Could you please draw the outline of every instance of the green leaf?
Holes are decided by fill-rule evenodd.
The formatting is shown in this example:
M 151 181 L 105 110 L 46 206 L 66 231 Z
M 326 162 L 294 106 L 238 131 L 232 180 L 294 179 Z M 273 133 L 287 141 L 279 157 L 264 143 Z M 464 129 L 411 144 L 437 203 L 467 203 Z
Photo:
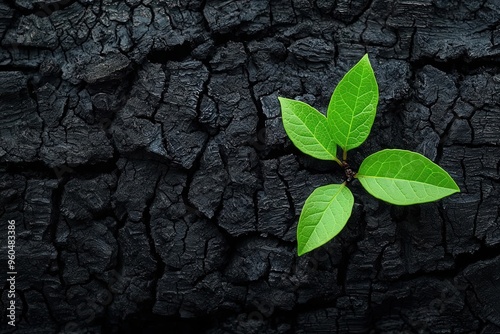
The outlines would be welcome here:
M 375 197 L 390 203 L 398 205 L 408 205 L 420 203 L 431 202 L 460 191 L 457 185 L 450 175 L 439 166 L 424 156 L 418 153 L 404 150 L 394 149 L 387 149 L 375 153 L 367 157 L 362 163 L 356 176 L 367 191 Z
M 330 101 L 327 114 L 329 124 L 332 129 L 332 135 L 337 144 L 343 149 L 344 153 L 351 149 L 356 148 L 364 142 L 369 135 L 375 116 L 379 95 L 377 82 L 367 54 L 342 78 L 342 79 L 335 89 Z
M 336 145 L 328 128 L 327 118 L 314 108 L 303 102 L 285 98 L 279 97 L 282 113 L 282 117 L 285 130 L 287 134 L 296 147 L 304 153 L 321 160 L 338 160 L 336 157 Z
M 352 193 L 344 184 L 338 185 L 333 184 L 317 188 L 313 192 L 306 200 L 300 216 L 297 231 L 298 253 L 299 256 L 321 246 L 330 240 L 342 230 L 351 214 L 354 201 Z

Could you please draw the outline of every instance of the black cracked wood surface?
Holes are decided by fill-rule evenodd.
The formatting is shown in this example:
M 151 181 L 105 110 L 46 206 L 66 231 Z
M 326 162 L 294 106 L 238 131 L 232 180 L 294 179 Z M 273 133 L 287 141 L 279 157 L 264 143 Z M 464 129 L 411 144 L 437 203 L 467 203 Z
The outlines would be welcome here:
M 15 219 L 17 236 L 17 333 L 330 333 L 500 333 L 500 2 L 493 0 L 366 0 L 360 1 L 290 0 L 228 1 L 216 0 L 100 0 L 5 0 L 0 3 L 0 253 L 2 278 L 7 271 L 7 220 Z M 313 188 L 343 179 L 339 166 L 304 156 L 288 140 L 282 127 L 277 96 L 301 99 L 324 111 L 340 77 L 367 51 L 379 82 L 381 100 L 373 129 L 366 143 L 351 153 L 350 164 L 356 169 L 363 157 L 385 147 L 417 150 L 443 166 L 459 184 L 462 192 L 435 203 L 406 207 L 390 206 L 371 197 L 354 181 L 355 210 L 344 231 L 324 247 L 300 258 L 296 255 L 295 232 L 300 209 Z M 2 291 L 2 333 L 15 332 L 6 322 L 6 283 Z

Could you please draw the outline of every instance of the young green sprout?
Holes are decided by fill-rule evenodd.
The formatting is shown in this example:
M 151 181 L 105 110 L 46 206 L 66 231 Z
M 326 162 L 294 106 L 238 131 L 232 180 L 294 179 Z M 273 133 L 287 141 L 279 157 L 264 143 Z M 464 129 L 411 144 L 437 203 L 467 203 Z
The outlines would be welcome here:
M 343 168 L 347 179 L 341 184 L 333 184 L 320 187 L 314 190 L 306 200 L 300 216 L 297 229 L 298 255 L 302 255 L 321 246 L 337 235 L 344 227 L 351 214 L 354 202 L 353 196 L 347 185 L 354 179 L 358 179 L 367 192 L 379 199 L 397 205 L 408 205 L 435 201 L 460 191 L 457 185 L 450 175 L 439 166 L 421 154 L 411 151 L 396 149 L 385 149 L 368 156 L 362 163 L 356 173 L 347 162 L 347 152 L 361 145 L 368 138 L 375 116 L 379 96 L 377 82 L 367 54 L 342 78 L 334 91 L 325 116 L 306 103 L 290 99 L 279 97 L 285 131 L 296 147 L 304 153 L 321 160 L 333 160 Z M 342 159 L 337 158 L 337 145 L 342 149 Z

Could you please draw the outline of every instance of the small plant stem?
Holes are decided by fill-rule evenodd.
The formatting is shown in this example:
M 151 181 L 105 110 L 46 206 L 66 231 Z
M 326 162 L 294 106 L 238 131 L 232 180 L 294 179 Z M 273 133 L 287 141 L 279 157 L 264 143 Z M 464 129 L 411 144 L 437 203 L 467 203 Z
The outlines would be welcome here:
M 343 165 L 341 161 L 337 158 L 335 157 L 334 161 L 338 163 L 336 164 L 339 164 L 339 166 L 343 167 Z
M 342 161 L 342 167 L 343 167 L 346 178 L 345 182 L 349 183 L 350 182 L 354 179 L 357 173 L 357 172 L 352 170 L 352 169 L 346 161 Z
M 347 150 L 343 150 L 343 156 L 342 160 L 345 161 L 347 160 Z

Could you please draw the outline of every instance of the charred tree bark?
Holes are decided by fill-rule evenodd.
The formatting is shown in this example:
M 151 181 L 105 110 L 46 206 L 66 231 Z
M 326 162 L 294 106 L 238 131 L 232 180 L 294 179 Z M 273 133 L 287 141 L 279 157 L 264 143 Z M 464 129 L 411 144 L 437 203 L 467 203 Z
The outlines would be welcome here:
M 163 1 L 7 0 L 0 5 L 0 272 L 6 276 L 8 221 L 16 221 L 16 327 L 8 325 L 9 283 L 3 284 L 1 332 L 32 333 L 243 333 L 500 333 L 500 38 L 498 1 L 384 0 Z M 343 74 L 367 51 L 379 82 L 381 98 L 374 127 L 366 143 L 354 151 L 349 164 L 356 171 L 362 158 L 382 148 L 402 148 L 418 151 L 441 165 L 457 180 L 462 192 L 439 202 L 408 207 L 389 206 L 369 196 L 354 179 L 351 185 L 357 202 L 345 231 L 319 250 L 297 258 L 295 242 L 296 225 L 304 201 L 316 186 L 342 182 L 346 175 L 335 163 L 318 162 L 295 149 L 283 131 L 277 96 L 300 98 L 325 112 L 331 93 Z

